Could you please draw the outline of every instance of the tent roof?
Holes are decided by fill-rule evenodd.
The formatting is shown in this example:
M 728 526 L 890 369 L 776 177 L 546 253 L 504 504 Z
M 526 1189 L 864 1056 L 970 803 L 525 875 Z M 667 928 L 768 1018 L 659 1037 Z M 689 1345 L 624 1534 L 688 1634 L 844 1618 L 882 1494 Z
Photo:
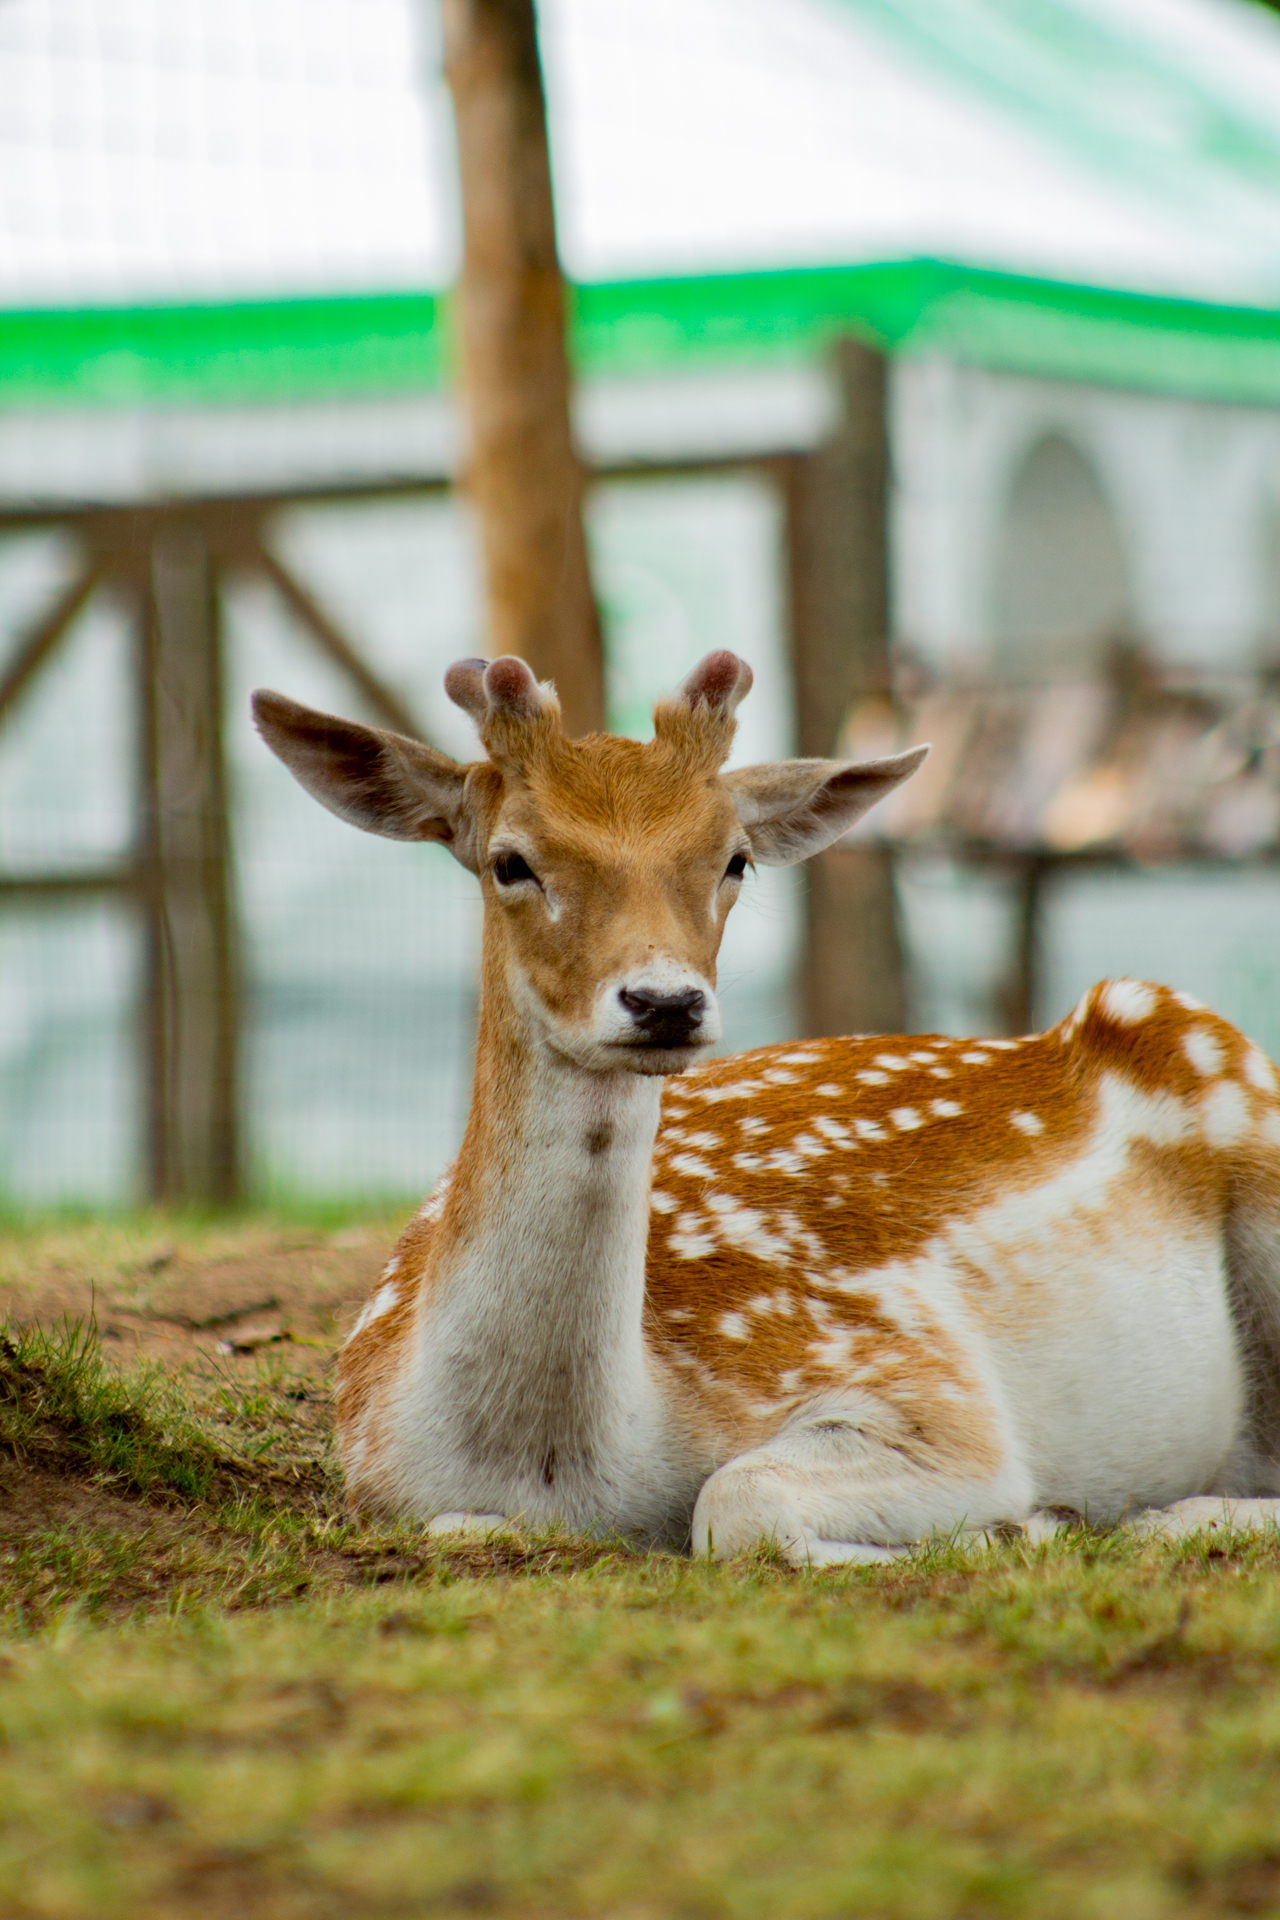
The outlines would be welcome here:
M 1256 304 L 1280 303 L 1280 19 L 1253 0 L 538 0 L 547 73 L 563 250 L 571 277 L 586 281 L 929 256 L 1077 281 Z M 12 306 L 206 300 L 447 285 L 457 259 L 451 141 L 431 0 L 4 0 L 0 31 L 0 298 Z
M 840 333 L 852 332 L 898 354 L 943 356 L 993 368 L 1239 402 L 1280 404 L 1280 312 L 1094 289 L 924 260 L 888 264 L 602 283 L 575 289 L 572 329 L 578 366 L 586 375 L 646 374 L 812 360 Z M 422 293 L 193 305 L 0 311 L 0 397 L 7 406 L 249 403 L 429 390 L 445 383 L 450 359 L 448 302 Z
M 1241 400 L 1276 401 L 1280 383 L 1280 20 L 1250 0 L 540 0 L 563 252 L 575 281 L 578 358 L 588 370 L 629 371 L 810 356 L 843 327 L 908 353 L 940 351 L 988 365 Z M 447 115 L 425 0 L 108 0 L 5 0 L 0 30 L 0 404 L 246 400 L 395 391 L 438 384 L 448 360 L 446 310 L 425 288 L 448 284 L 456 255 Z

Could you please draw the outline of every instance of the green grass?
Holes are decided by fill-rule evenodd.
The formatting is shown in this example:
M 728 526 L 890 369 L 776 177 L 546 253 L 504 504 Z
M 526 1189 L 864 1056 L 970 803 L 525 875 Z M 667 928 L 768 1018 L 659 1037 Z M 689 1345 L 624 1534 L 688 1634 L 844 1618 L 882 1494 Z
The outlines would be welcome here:
M 965 1560 L 941 1553 L 906 1571 L 803 1575 L 762 1562 L 722 1572 L 669 1559 L 617 1559 L 531 1579 L 426 1577 L 390 1593 L 333 1594 L 291 1606 L 107 1629 L 74 1621 L 7 1647 L 0 1686 L 1 1904 L 5 1912 L 98 1915 L 201 1912 L 374 1915 L 446 1911 L 627 1916 L 1045 1916 L 1264 1913 L 1280 1910 L 1280 1616 L 1274 1558 L 1248 1550 L 1211 1560 L 1148 1549 L 1074 1547 Z
M 1280 1914 L 1280 1546 L 1237 1538 L 1174 1546 L 1076 1534 L 1045 1547 L 935 1548 L 889 1568 L 797 1573 L 766 1552 L 727 1569 L 553 1534 L 445 1549 L 408 1529 L 361 1527 L 343 1512 L 327 1428 L 286 1348 L 236 1372 L 118 1371 L 83 1329 L 8 1331 L 0 1362 L 0 1915 L 306 1920 L 456 1913 L 633 1920 L 1157 1920 L 1174 1915 Z

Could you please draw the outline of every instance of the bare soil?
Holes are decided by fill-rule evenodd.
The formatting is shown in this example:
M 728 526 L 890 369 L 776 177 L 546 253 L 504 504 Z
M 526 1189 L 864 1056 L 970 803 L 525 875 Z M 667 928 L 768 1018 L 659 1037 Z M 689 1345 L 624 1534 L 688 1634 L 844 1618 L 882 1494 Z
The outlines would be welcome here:
M 142 1358 L 180 1367 L 242 1360 L 272 1344 L 291 1344 L 300 1350 L 294 1357 L 310 1370 L 321 1374 L 373 1285 L 399 1234 L 395 1226 L 347 1229 L 331 1233 L 251 1222 L 194 1233 L 159 1226 L 135 1235 L 107 1235 L 97 1258 L 73 1230 L 40 1236 L 27 1248 L 0 1245 L 0 1314 L 19 1326 L 93 1320 L 101 1339 L 116 1350 L 123 1365 Z

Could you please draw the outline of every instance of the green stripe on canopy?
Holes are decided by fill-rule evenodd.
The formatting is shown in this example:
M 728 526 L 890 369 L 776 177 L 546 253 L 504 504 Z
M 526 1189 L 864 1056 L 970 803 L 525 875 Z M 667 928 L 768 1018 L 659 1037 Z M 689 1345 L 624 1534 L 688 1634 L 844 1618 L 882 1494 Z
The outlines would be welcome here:
M 1280 404 L 1280 312 L 1090 288 L 927 260 L 603 283 L 576 288 L 572 297 L 574 353 L 585 375 L 636 375 L 809 361 L 841 333 L 852 332 L 901 355 L 933 355 L 992 368 L 1150 391 L 1258 404 Z M 447 297 L 402 293 L 191 305 L 0 311 L 0 407 L 286 403 L 432 391 L 447 382 L 451 360 Z

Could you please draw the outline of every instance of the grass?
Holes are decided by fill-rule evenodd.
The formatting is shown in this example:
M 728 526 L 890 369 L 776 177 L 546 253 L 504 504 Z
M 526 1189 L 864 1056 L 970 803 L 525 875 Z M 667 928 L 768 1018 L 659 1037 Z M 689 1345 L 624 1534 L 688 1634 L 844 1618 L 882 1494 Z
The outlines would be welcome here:
M 446 1549 L 404 1529 L 362 1528 L 343 1513 L 316 1376 L 285 1348 L 234 1366 L 119 1370 L 83 1328 L 9 1328 L 0 1351 L 0 1915 L 315 1918 L 441 1914 L 675 1920 L 1161 1920 L 1170 1915 L 1280 1914 L 1280 1546 L 1238 1538 L 1176 1546 L 1076 1535 L 1043 1547 L 933 1548 L 890 1568 L 796 1573 L 765 1552 L 728 1569 L 550 1534 Z

